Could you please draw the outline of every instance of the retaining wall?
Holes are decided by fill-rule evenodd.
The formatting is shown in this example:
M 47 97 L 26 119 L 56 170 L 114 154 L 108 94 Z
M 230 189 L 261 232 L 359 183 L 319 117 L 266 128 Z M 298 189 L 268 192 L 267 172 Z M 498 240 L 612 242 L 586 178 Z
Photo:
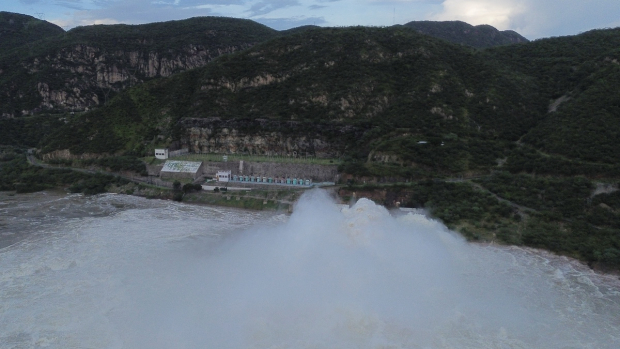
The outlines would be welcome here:
M 250 162 L 244 161 L 243 170 L 241 173 L 239 166 L 239 161 L 232 161 L 228 162 L 203 162 L 201 175 L 208 177 L 215 177 L 217 171 L 231 171 L 233 175 L 250 175 L 272 177 L 285 177 L 310 179 L 314 182 L 338 182 L 339 177 L 338 172 L 337 165 L 326 165 L 304 164 L 261 162 Z M 147 170 L 149 175 L 156 176 L 160 175 L 162 165 L 147 165 Z
M 239 168 L 239 161 L 233 162 L 205 162 L 203 174 L 209 177 L 214 177 L 217 171 L 231 171 L 233 175 L 250 175 L 272 177 L 283 177 L 312 179 L 313 182 L 338 182 L 338 174 L 337 165 L 292 164 L 288 163 L 256 162 L 248 162 L 244 161 L 242 173 Z

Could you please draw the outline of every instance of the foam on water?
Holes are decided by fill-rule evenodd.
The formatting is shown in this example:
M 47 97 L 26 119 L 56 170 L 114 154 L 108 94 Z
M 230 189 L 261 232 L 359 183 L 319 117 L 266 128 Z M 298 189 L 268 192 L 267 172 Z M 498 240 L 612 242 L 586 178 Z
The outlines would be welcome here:
M 616 348 L 620 346 L 620 286 L 617 279 L 595 274 L 577 262 L 536 250 L 469 244 L 439 223 L 415 212 L 395 218 L 384 208 L 364 199 L 343 210 L 319 190 L 305 193 L 291 216 L 187 205 L 116 195 L 105 195 L 88 198 L 77 196 L 56 198 L 56 211 L 29 219 L 42 221 L 42 231 L 0 251 L 0 348 L 48 347 L 53 348 L 494 348 Z M 48 207 L 41 202 L 27 204 L 23 207 Z M 80 215 L 65 212 L 80 206 Z M 52 218 L 64 213 L 71 219 Z

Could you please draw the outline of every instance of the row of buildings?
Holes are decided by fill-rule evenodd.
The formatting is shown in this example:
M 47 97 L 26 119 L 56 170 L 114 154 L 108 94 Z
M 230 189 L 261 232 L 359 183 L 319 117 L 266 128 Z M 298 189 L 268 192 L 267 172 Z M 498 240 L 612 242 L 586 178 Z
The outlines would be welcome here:
M 220 161 L 189 161 L 169 160 L 173 156 L 177 156 L 187 152 L 187 150 L 169 151 L 165 149 L 155 149 L 155 157 L 167 161 L 162 165 L 147 165 L 148 173 L 152 176 L 158 176 L 163 179 L 168 178 L 176 179 L 187 178 L 194 180 L 202 178 L 213 178 L 220 182 L 252 183 L 294 185 L 309 185 L 313 183 L 338 181 L 338 172 L 337 165 L 323 165 L 304 163 L 268 162 L 227 161 L 226 156 Z
M 312 185 L 312 179 L 306 179 L 282 176 L 276 177 L 272 177 L 253 175 L 233 175 L 231 170 L 226 171 L 218 171 L 213 178 L 220 182 L 224 183 L 233 182 L 242 183 L 275 184 L 307 186 Z M 159 174 L 161 178 L 168 178 L 175 179 L 188 178 L 196 180 L 203 176 L 203 162 L 187 161 L 179 161 L 167 160 Z
M 217 181 L 222 182 L 252 183 L 273 184 L 300 185 L 308 186 L 312 185 L 312 180 L 308 179 L 287 177 L 269 177 L 265 176 L 243 175 L 232 175 L 232 171 L 218 171 L 215 177 Z

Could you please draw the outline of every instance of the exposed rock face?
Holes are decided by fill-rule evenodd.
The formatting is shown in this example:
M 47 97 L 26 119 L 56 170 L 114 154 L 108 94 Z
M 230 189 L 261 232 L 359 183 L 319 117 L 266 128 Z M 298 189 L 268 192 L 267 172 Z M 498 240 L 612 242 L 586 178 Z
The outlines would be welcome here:
M 180 122 L 186 131 L 186 136 L 182 142 L 193 153 L 250 154 L 278 156 L 310 156 L 322 158 L 332 158 L 339 157 L 345 150 L 345 138 L 360 136 L 363 131 L 352 127 L 330 124 L 312 124 L 288 121 L 276 121 L 261 119 L 252 120 L 244 119 L 222 120 L 218 118 L 208 118 L 204 119 L 185 119 Z
M 234 46 L 211 48 L 200 45 L 188 45 L 177 51 L 160 52 L 141 50 L 121 51 L 106 51 L 92 45 L 78 45 L 61 49 L 56 53 L 26 61 L 21 64 L 28 74 L 36 77 L 36 89 L 40 102 L 30 108 L 22 110 L 21 114 L 32 114 L 45 109 L 84 111 L 108 101 L 114 93 L 153 78 L 166 77 L 187 70 L 202 66 L 220 55 L 235 52 L 252 46 L 248 43 Z M 24 98 L 30 92 L 22 90 L 28 86 L 19 90 L 1 91 L 18 99 Z
M 78 160 L 93 159 L 106 157 L 111 155 L 106 153 L 100 154 L 85 153 L 77 155 L 71 153 L 69 149 L 65 149 L 63 150 L 58 150 L 47 153 L 42 155 L 44 161 L 61 159 L 66 160 Z

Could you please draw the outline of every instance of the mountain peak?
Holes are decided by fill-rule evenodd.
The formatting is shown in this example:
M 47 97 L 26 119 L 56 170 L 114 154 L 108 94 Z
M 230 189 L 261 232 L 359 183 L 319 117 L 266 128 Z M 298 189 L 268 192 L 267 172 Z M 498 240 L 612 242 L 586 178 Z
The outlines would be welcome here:
M 500 31 L 492 26 L 488 25 L 481 25 L 473 26 L 467 23 L 460 21 L 412 21 L 402 26 L 413 29 L 423 34 L 435 37 L 458 44 L 479 48 L 483 48 L 520 43 L 529 42 L 529 40 L 514 31 L 510 30 Z
M 1 52 L 39 40 L 48 37 L 58 35 L 65 32 L 62 28 L 52 23 L 27 15 L 9 12 L 0 11 L 0 52 Z

